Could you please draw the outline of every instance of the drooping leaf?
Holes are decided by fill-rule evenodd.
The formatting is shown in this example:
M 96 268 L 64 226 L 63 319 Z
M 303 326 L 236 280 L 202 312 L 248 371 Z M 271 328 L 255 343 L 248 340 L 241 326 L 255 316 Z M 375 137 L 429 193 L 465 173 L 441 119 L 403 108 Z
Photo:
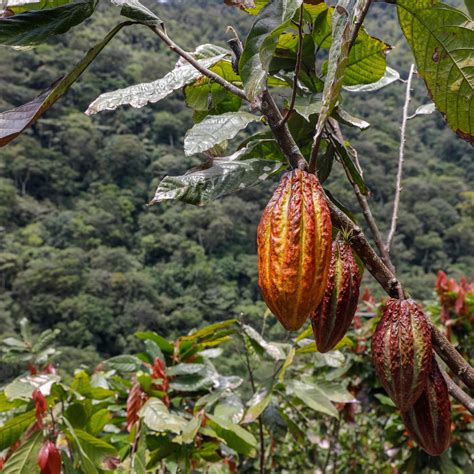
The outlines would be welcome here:
M 92 435 L 96 436 L 100 434 L 104 427 L 111 419 L 111 413 L 105 408 L 103 408 L 94 413 L 90 418 L 87 424 L 87 431 L 91 433 Z
M 47 91 L 31 101 L 17 108 L 1 113 L 0 114 L 0 147 L 4 146 L 20 134 L 23 130 L 29 126 L 56 102 L 80 76 L 95 58 L 102 50 L 121 29 L 130 23 L 126 22 L 118 25 L 99 43 L 91 49 L 81 61 L 64 77 Z
M 244 406 L 240 397 L 240 396 L 234 393 L 231 393 L 219 399 L 219 403 L 215 406 L 214 411 L 214 415 L 218 417 L 230 420 L 233 423 L 240 423 L 244 414 Z
M 114 110 L 123 105 L 129 105 L 136 108 L 140 108 L 150 103 L 155 103 L 167 97 L 168 95 L 201 77 L 201 73 L 190 64 L 178 66 L 162 78 L 152 82 L 139 84 L 122 89 L 102 94 L 91 103 L 85 113 L 89 116 L 105 110 Z M 201 65 L 208 68 L 224 58 L 226 54 L 220 54 L 214 57 L 198 60 Z
M 168 341 L 163 337 L 156 333 L 151 331 L 145 332 L 136 332 L 135 335 L 138 338 L 142 340 L 150 340 L 156 343 L 163 352 L 167 354 L 172 354 L 174 350 L 174 346 Z
M 116 448 L 108 443 L 102 439 L 96 437 L 80 429 L 75 429 L 75 434 L 81 445 L 83 450 L 92 461 L 98 464 L 107 456 L 113 456 L 117 455 Z
M 308 407 L 314 410 L 338 418 L 338 412 L 327 396 L 315 385 L 306 383 L 297 380 L 293 380 L 287 383 L 287 393 L 299 399 Z
M 208 414 L 208 423 L 212 429 L 216 432 L 219 437 L 223 439 L 229 447 L 246 456 L 253 457 L 256 455 L 256 451 L 257 441 L 251 433 L 240 426 L 222 418 Z
M 34 390 L 40 390 L 45 395 L 49 395 L 52 385 L 60 380 L 59 375 L 53 374 L 41 374 L 37 375 L 27 375 L 18 377 L 5 387 L 5 394 L 9 400 L 20 399 L 29 400 Z
M 174 390 L 184 392 L 194 392 L 212 388 L 217 386 L 219 375 L 211 364 L 181 363 L 169 368 L 166 373 L 174 378 L 169 386 Z
M 197 416 L 189 420 L 183 428 L 182 433 L 173 439 L 173 443 L 184 444 L 189 444 L 193 442 L 198 432 L 202 421 L 202 417 Z
M 134 474 L 146 474 L 147 470 L 146 463 L 146 436 L 142 433 L 138 442 L 136 451 L 133 457 L 132 465 Z
M 349 113 L 340 107 L 336 107 L 332 115 L 341 123 L 353 127 L 355 127 L 361 130 L 366 130 L 371 124 L 362 119 L 354 116 Z
M 39 466 L 37 461 L 39 452 L 43 439 L 43 435 L 41 431 L 38 431 L 28 440 L 14 452 L 5 464 L 2 470 L 2 474 L 35 474 L 40 472 Z
M 194 125 L 186 134 L 184 140 L 184 151 L 187 156 L 208 150 L 217 145 L 225 140 L 231 139 L 235 137 L 239 131 L 246 127 L 250 123 L 258 121 L 262 118 L 248 112 L 242 111 L 237 112 L 230 112 L 219 115 L 212 115 L 208 116 L 199 123 Z
M 84 2 L 72 3 L 53 8 L 25 12 L 8 17 L 0 17 L 0 45 L 11 46 L 31 46 L 39 44 L 47 40 L 50 36 L 63 34 L 73 27 L 81 23 L 93 13 L 95 4 L 92 0 Z
M 244 49 L 239 62 L 239 70 L 247 96 L 251 101 L 261 94 L 266 84 L 267 75 L 271 60 L 277 44 L 279 35 L 286 28 L 300 6 L 303 0 L 274 0 L 266 5 L 259 14 L 249 33 L 245 42 Z
M 154 13 L 142 4 L 137 0 L 112 0 L 112 3 L 123 8 L 121 10 L 121 15 L 148 26 L 160 26 L 162 23 L 161 19 L 157 17 Z
M 397 0 L 397 8 L 399 21 L 404 34 L 414 54 L 418 73 L 424 80 L 437 109 L 445 115 L 449 127 L 465 140 L 474 146 L 474 67 L 472 59 L 474 52 L 474 30 L 473 21 L 463 12 L 435 0 Z
M 154 197 L 150 204 L 155 204 L 165 200 L 180 200 L 192 204 L 200 205 L 244 188 L 255 185 L 276 173 L 282 168 L 282 163 L 258 158 L 247 159 L 248 151 L 245 147 L 230 156 L 210 160 L 203 168 L 195 171 L 191 170 L 183 176 L 167 176 L 162 180 L 157 189 Z
M 280 370 L 278 377 L 279 382 L 281 383 L 283 382 L 286 371 L 288 368 L 293 362 L 296 352 L 295 348 L 293 345 L 290 349 L 286 358 L 283 365 Z
M 283 360 L 286 358 L 284 351 L 281 348 L 274 344 L 268 342 L 254 329 L 251 326 L 243 324 L 242 329 L 244 333 L 250 340 L 252 344 L 258 348 L 260 348 L 260 352 L 268 354 L 274 361 Z
M 310 116 L 319 113 L 321 109 L 322 103 L 322 94 L 307 94 L 309 95 L 297 96 L 295 103 L 295 110 L 301 115 L 308 121 L 310 120 Z
M 58 7 L 67 4 L 71 2 L 71 0 L 10 0 L 3 0 L 2 4 L 2 8 L 10 10 L 17 14 L 32 10 L 40 10 Z
M 272 391 L 264 389 L 255 394 L 248 402 L 248 408 L 242 421 L 243 424 L 251 423 L 258 419 L 258 418 L 268 406 L 272 399 Z
M 180 416 L 170 413 L 165 404 L 159 398 L 150 398 L 140 410 L 139 415 L 150 429 L 154 431 L 161 432 L 169 431 L 178 434 L 182 431 L 186 424 L 186 420 Z
M 385 87 L 390 84 L 399 80 L 400 78 L 399 72 L 387 66 L 383 77 L 377 81 L 370 84 L 363 84 L 351 86 L 343 86 L 343 89 L 350 92 L 371 92 Z
M 355 26 L 355 21 L 362 13 L 368 0 L 358 0 L 354 1 L 346 0 L 339 0 L 332 17 L 332 42 L 329 54 L 328 69 L 324 85 L 321 109 L 316 127 L 315 137 L 321 136 L 325 122 L 332 112 L 338 100 L 349 58 L 349 49 Z
M 98 471 L 94 463 L 85 451 L 78 436 L 76 435 L 76 431 L 66 417 L 63 417 L 63 422 L 67 427 L 66 436 L 72 440 L 76 448 L 80 462 L 81 472 L 84 472 L 86 474 L 98 474 Z
M 16 415 L 2 426 L 0 428 L 0 451 L 1 451 L 7 448 L 20 438 L 29 426 L 34 422 L 35 418 L 35 411 L 31 410 L 22 414 Z
M 434 103 L 432 101 L 431 103 L 425 104 L 418 107 L 413 115 L 412 115 L 407 119 L 411 119 L 419 115 L 427 115 L 431 114 L 436 111 L 436 107 Z

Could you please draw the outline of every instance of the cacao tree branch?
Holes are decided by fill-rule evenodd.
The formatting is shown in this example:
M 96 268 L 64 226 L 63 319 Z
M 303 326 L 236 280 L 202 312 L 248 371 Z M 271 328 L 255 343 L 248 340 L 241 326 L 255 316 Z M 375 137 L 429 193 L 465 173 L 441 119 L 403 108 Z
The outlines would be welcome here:
M 303 44 L 304 39 L 303 36 L 303 26 L 304 4 L 301 4 L 300 11 L 298 27 L 298 34 L 299 38 L 295 69 L 294 74 L 292 94 L 288 110 L 287 111 L 281 122 L 281 126 L 287 122 L 294 110 L 298 86 L 298 80 L 301 67 L 302 60 Z
M 394 200 L 393 210 L 390 229 L 387 237 L 386 246 L 385 244 L 386 253 L 389 254 L 392 241 L 395 234 L 397 222 L 401 191 L 402 191 L 402 185 L 401 185 L 403 169 L 405 144 L 406 126 L 408 119 L 408 109 L 411 98 L 411 85 L 413 76 L 415 69 L 415 65 L 412 63 L 409 73 L 406 85 L 406 92 L 402 115 L 402 121 L 400 131 L 400 138 L 399 157 Z
M 355 224 L 351 219 L 328 199 L 332 220 L 335 226 L 348 231 L 351 236 L 351 243 L 368 270 L 381 286 L 390 296 L 397 297 L 401 285 L 395 275 L 375 252 L 359 226 Z M 269 91 L 265 90 L 262 97 L 261 111 L 266 117 L 269 125 L 277 141 L 291 166 L 307 170 L 307 163 L 289 130 L 287 124 L 281 125 L 282 116 Z M 435 350 L 448 366 L 470 389 L 474 390 L 474 369 L 461 355 L 447 339 L 435 326 L 431 325 L 433 340 L 433 346 Z M 155 27 L 151 29 L 174 51 L 195 67 L 204 75 L 214 80 L 228 90 L 238 96 L 247 101 L 244 91 L 230 83 L 206 68 L 202 67 L 195 59 L 179 47 L 163 32 Z
M 151 26 L 150 28 L 171 50 L 175 52 L 205 76 L 211 79 L 230 92 L 236 95 L 246 101 L 249 101 L 244 91 L 238 87 L 237 87 L 220 76 L 202 65 L 190 54 L 185 51 L 180 47 L 169 37 L 165 31 L 156 26 Z
M 452 397 L 456 399 L 462 405 L 472 414 L 474 414 L 474 399 L 472 398 L 461 389 L 440 366 L 440 370 L 447 384 L 448 390 Z

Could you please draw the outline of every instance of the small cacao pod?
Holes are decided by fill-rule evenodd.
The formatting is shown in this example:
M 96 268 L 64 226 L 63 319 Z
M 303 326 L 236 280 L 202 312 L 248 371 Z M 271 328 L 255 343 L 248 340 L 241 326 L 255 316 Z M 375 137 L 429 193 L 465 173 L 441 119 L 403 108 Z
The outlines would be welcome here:
M 407 429 L 419 445 L 429 454 L 433 456 L 438 456 L 444 452 L 448 447 L 450 443 L 451 413 L 451 406 L 446 383 L 435 360 L 433 360 L 430 373 L 429 373 L 427 386 L 413 406 L 407 412 L 401 412 L 402 419 Z
M 420 306 L 412 299 L 402 300 L 390 298 L 385 305 L 382 317 L 372 338 L 372 358 L 378 376 L 386 391 L 402 412 L 406 411 L 413 405 L 426 387 L 432 359 L 432 347 L 430 327 Z
M 316 344 L 319 352 L 329 352 L 344 337 L 353 319 L 357 307 L 361 277 L 360 271 L 349 243 L 337 239 L 332 246 L 332 254 L 327 284 L 322 302 L 311 316 L 311 320 Z
M 257 235 L 259 278 L 259 283 L 265 302 L 281 323 L 288 330 L 298 330 L 322 300 L 327 280 L 331 255 L 332 229 L 330 214 L 320 183 L 315 175 L 298 169 L 284 174 L 272 198 L 266 207 L 259 223 Z

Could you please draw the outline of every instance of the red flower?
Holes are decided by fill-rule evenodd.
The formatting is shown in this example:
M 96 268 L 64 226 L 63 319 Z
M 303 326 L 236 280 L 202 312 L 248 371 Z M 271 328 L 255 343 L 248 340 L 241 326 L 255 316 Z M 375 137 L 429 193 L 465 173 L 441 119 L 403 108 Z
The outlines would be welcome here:
M 53 442 L 49 440 L 46 440 L 40 450 L 38 457 L 38 465 L 39 465 L 41 474 L 61 474 L 61 458 L 58 450 Z

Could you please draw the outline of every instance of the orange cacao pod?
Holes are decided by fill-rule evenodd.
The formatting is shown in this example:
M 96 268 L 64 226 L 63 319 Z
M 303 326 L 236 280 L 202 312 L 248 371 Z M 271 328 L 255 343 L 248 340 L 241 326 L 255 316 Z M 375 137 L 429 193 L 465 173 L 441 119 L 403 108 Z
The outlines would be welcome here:
M 267 305 L 286 329 L 293 331 L 301 328 L 308 316 L 317 308 L 323 297 L 327 279 L 331 255 L 332 227 L 329 210 L 320 183 L 315 175 L 297 169 L 284 174 L 272 198 L 266 207 L 260 221 L 257 234 L 259 278 L 259 285 Z
M 353 254 L 350 244 L 344 241 L 336 240 L 332 246 L 332 254 L 327 285 L 322 302 L 311 316 L 312 325 L 318 352 L 329 352 L 344 337 L 353 319 L 357 307 L 361 277 L 360 271 Z
M 433 360 L 430 373 L 429 373 L 427 386 L 413 406 L 407 412 L 401 412 L 403 422 L 408 430 L 419 445 L 429 454 L 433 456 L 437 456 L 443 453 L 448 447 L 450 443 L 451 413 L 451 406 L 446 383 L 435 360 Z
M 402 411 L 408 410 L 419 397 L 426 386 L 431 365 L 432 355 L 431 331 L 425 316 L 420 306 L 412 299 L 402 300 L 390 298 L 385 305 L 382 318 L 377 327 L 372 339 L 372 356 L 374 365 L 380 381 L 391 398 Z

